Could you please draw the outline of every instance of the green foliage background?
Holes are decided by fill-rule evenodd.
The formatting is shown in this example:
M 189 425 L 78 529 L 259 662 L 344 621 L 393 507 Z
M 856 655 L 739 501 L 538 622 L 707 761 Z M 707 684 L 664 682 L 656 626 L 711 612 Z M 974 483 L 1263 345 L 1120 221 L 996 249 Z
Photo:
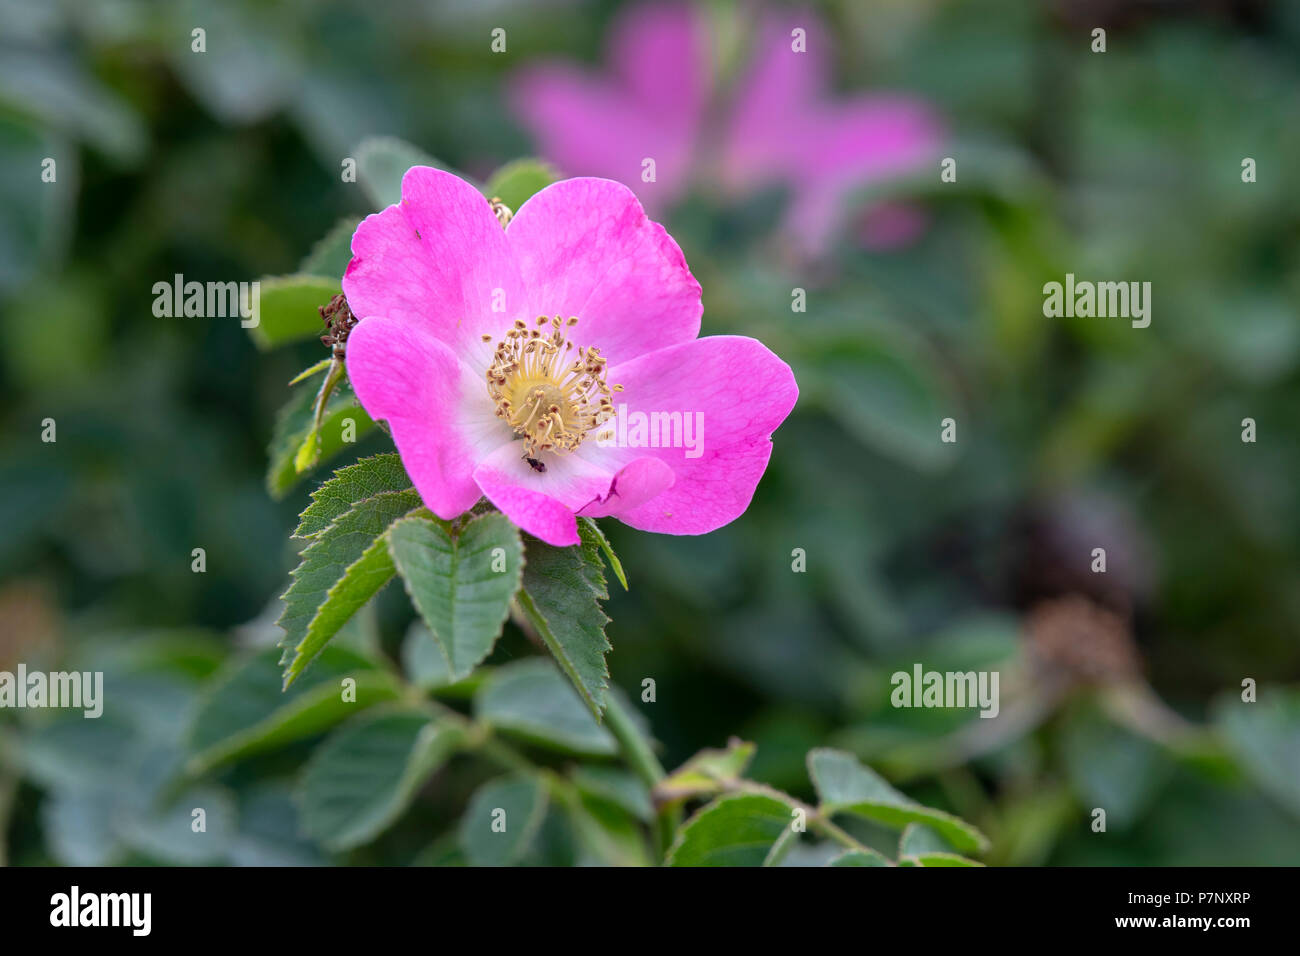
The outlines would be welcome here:
M 704 290 L 705 332 L 755 335 L 793 364 L 803 392 L 748 514 L 706 538 L 671 539 L 603 524 L 631 580 L 607 600 L 610 675 L 670 769 L 734 736 L 756 743 L 746 788 L 711 811 L 759 828 L 788 808 L 757 785 L 828 802 L 809 765 L 853 754 L 917 800 L 961 816 L 990 837 L 989 864 L 1300 863 L 1300 529 L 1295 476 L 1300 469 L 1300 198 L 1291 176 L 1300 147 L 1300 18 L 1289 3 L 1192 4 L 1178 17 L 1135 3 L 1123 16 L 1098 3 L 839 2 L 818 8 L 836 25 L 838 83 L 845 89 L 900 88 L 928 97 L 950 120 L 959 183 L 892 182 L 861 198 L 915 198 L 932 216 L 922 241 L 898 252 L 869 252 L 847 241 L 817 267 L 793 265 L 773 233 L 780 194 L 729 207 L 701 191 L 666 218 Z M 152 285 L 176 275 L 225 281 L 316 272 L 323 302 L 340 267 L 316 241 L 374 208 L 364 184 L 340 183 L 339 162 L 370 137 L 394 136 L 481 181 L 534 148 L 503 108 L 501 81 L 521 63 L 546 54 L 598 62 L 613 4 L 4 2 L 0 43 L 0 667 L 104 669 L 114 710 L 98 721 L 28 711 L 0 713 L 0 844 L 9 863 L 490 863 L 653 862 L 648 793 L 620 764 L 608 730 L 560 701 L 567 689 L 513 624 L 477 675 L 450 688 L 400 586 L 383 590 L 285 697 L 278 686 L 279 601 L 300 544 L 288 538 L 317 481 L 268 472 L 268 453 L 304 428 L 303 409 L 277 419 L 293 375 L 325 355 L 314 341 L 266 352 L 234 321 L 154 318 Z M 1019 731 L 990 736 L 974 714 L 893 709 L 888 675 L 917 661 L 932 669 L 1000 668 L 1004 707 L 1026 715 Z M 1053 602 L 1073 594 L 1117 616 L 1121 646 L 1139 657 L 1144 684 L 1086 683 L 1070 668 L 1037 669 L 1028 646 L 1053 609 L 1072 646 L 1092 647 L 1101 619 Z M 1152 282 L 1153 324 L 1042 318 L 1041 286 L 1066 274 Z M 929 826 L 888 835 L 876 810 L 842 822 L 856 840 L 893 858 L 947 853 Z M 529 758 L 514 774 L 455 753 L 481 719 L 502 730 Z M 475 816 L 501 805 L 529 821 L 515 844 L 481 843 Z M 352 673 L 374 707 L 352 717 L 328 681 Z M 189 839 L 189 806 L 208 807 L 207 850 Z M 812 841 L 782 850 L 784 863 L 825 862 Z M 711 858 L 686 829 L 673 850 L 683 862 Z M 936 444 L 940 418 L 959 420 L 956 447 Z M 489 30 L 508 25 L 509 54 L 490 53 Z M 388 449 L 376 428 L 355 446 L 359 456 Z M 38 181 L 44 156 L 58 157 L 58 187 Z M 1107 26 L 1109 52 L 1089 53 L 1088 32 Z M 1087 571 L 1094 546 L 1108 548 L 1107 575 Z M 188 52 L 193 26 L 207 28 L 208 54 Z M 450 716 L 431 731 L 425 689 Z M 1260 682 L 1259 703 L 1239 703 L 1243 678 Z M 791 287 L 808 289 L 807 313 L 790 312 Z M 1241 183 L 1241 157 L 1258 161 L 1259 182 Z M 1109 810 L 1105 835 L 1088 827 L 1095 806 Z M 57 444 L 39 441 L 42 419 L 57 420 Z M 1239 441 L 1245 416 L 1258 422 L 1258 442 Z M 639 702 L 643 678 L 657 681 L 656 703 Z M 192 548 L 206 549 L 207 573 L 191 572 Z M 807 573 L 791 573 L 793 549 L 805 549 Z

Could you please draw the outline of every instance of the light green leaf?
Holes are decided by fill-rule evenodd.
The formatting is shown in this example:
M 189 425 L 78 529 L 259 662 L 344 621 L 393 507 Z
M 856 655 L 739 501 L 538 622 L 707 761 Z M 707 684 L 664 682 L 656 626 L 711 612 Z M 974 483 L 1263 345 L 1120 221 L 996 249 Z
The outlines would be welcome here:
M 51 50 L 26 50 L 17 44 L 7 47 L 0 65 L 0 102 L 6 109 L 28 114 L 45 126 L 87 142 L 119 161 L 132 163 L 144 154 L 148 140 L 148 130 L 129 103 L 83 68 L 84 58 L 58 54 Z M 60 159 L 59 166 L 62 175 L 63 163 Z
M 448 685 L 453 681 L 447 662 L 441 650 L 423 622 L 417 619 L 409 628 L 402 644 L 401 655 L 403 669 L 408 681 L 423 690 L 430 690 Z
M 388 534 L 389 552 L 412 600 L 446 658 L 454 680 L 466 678 L 490 653 L 509 615 L 510 603 L 522 580 L 523 547 L 517 528 L 502 514 L 495 512 L 468 519 L 454 535 L 446 523 L 433 518 L 408 518 L 394 523 Z
M 294 866 L 324 866 L 327 862 L 317 845 L 303 835 L 300 811 L 294 799 L 294 794 L 287 782 L 277 781 L 254 784 L 241 789 L 238 812 L 239 831 L 232 841 L 229 851 L 230 862 L 237 866 L 281 867 Z
M 980 852 L 987 847 L 988 841 L 977 829 L 952 815 L 917 804 L 897 791 L 875 772 L 864 766 L 851 754 L 829 749 L 815 749 L 808 754 L 809 771 L 820 798 L 822 813 L 848 812 L 900 829 L 913 822 L 929 825 L 954 847 L 965 852 Z
M 899 841 L 899 856 L 917 856 L 929 853 L 953 853 L 953 848 L 943 837 L 930 827 L 916 823 L 910 823 L 904 828 Z
M 826 865 L 832 867 L 886 867 L 890 865 L 888 859 L 882 855 L 873 851 L 857 850 L 851 850 L 843 853 L 833 859 Z
M 1125 728 L 1117 725 L 1091 709 L 1074 713 L 1060 735 L 1059 744 L 1066 771 L 1073 786 L 1089 807 L 1106 808 L 1108 827 L 1123 830 L 1135 825 L 1154 800 L 1172 769 L 1172 763 L 1157 745 Z
M 586 529 L 599 545 L 609 563 L 611 569 L 626 592 L 628 585 L 624 570 L 619 559 L 613 550 L 608 540 L 593 518 L 581 517 L 578 520 Z
M 589 529 L 580 524 L 581 545 L 557 549 L 529 536 L 527 540 L 523 587 L 517 596 L 518 603 L 598 721 L 604 709 L 608 677 L 605 655 L 611 648 L 603 630 L 609 621 L 598 602 L 608 598 L 599 546 Z
M 235 806 L 228 791 L 210 786 L 201 786 L 186 791 L 164 806 L 129 808 L 118 822 L 123 841 L 137 851 L 162 862 L 183 865 L 209 865 L 225 861 L 235 830 Z M 195 809 L 203 809 L 205 830 L 196 832 L 193 828 Z
M 1257 701 L 1250 703 L 1242 702 L 1239 692 L 1227 693 L 1215 703 L 1214 720 L 1233 752 L 1262 789 L 1294 814 L 1300 815 L 1300 690 L 1266 685 L 1257 688 Z
M 546 791 L 537 780 L 529 776 L 511 776 L 490 781 L 473 794 L 459 829 L 460 846 L 468 862 L 476 866 L 503 866 L 515 862 L 529 849 L 544 819 L 547 803 Z
M 790 830 L 793 819 L 792 805 L 774 796 L 747 793 L 723 795 L 700 810 L 679 830 L 665 862 L 671 866 L 762 866 L 773 847 Z
M 582 755 L 605 756 L 616 754 L 618 747 L 613 735 L 598 723 L 570 684 L 551 662 L 538 658 L 509 664 L 496 670 L 478 691 L 474 701 L 475 717 L 501 730 L 524 738 L 534 743 Z
M 583 793 L 605 800 L 620 807 L 629 814 L 643 822 L 650 822 L 654 816 L 654 808 L 649 791 L 644 783 L 633 773 L 618 768 L 595 765 L 579 765 L 572 773 L 572 781 Z
M 314 246 L 299 268 L 299 273 L 339 280 L 345 271 L 351 259 L 351 239 L 360 221 L 358 217 L 348 217 L 338 221 Z
M 282 643 L 285 686 L 289 686 L 341 626 L 394 576 L 395 569 L 387 548 L 386 531 L 393 522 L 420 507 L 419 495 L 413 489 L 400 492 L 385 492 L 357 502 L 304 549 L 299 566 L 292 572 L 293 582 L 283 597 L 284 609 L 278 622 L 287 633 Z
M 301 514 L 299 524 L 294 533 L 294 537 L 309 538 L 317 536 L 358 501 L 385 492 L 394 492 L 408 490 L 412 484 L 397 454 L 389 453 L 369 457 L 339 469 L 311 494 L 312 502 Z
M 687 799 L 720 792 L 726 784 L 739 778 L 744 772 L 755 752 L 755 745 L 732 737 L 726 749 L 709 749 L 701 750 L 670 775 L 655 786 L 656 794 L 660 800 L 666 801 Z
M 272 647 L 236 664 L 210 683 L 198 708 L 189 738 L 190 759 L 187 770 L 192 774 L 201 774 L 220 763 L 268 750 L 317 733 L 374 704 L 396 698 L 401 690 L 397 680 L 365 657 L 343 648 L 325 647 L 312 671 L 285 692 L 276 649 Z M 344 702 L 342 680 L 351 677 L 355 682 L 355 702 Z
M 954 853 L 925 853 L 919 855 L 904 857 L 905 860 L 914 861 L 916 865 L 924 867 L 983 867 L 983 864 Z
M 850 432 L 870 448 L 920 470 L 933 471 L 947 466 L 954 456 L 956 444 L 941 442 L 941 421 L 947 417 L 963 420 L 946 375 L 923 347 L 881 327 L 833 344 L 818 359 L 827 410 Z
M 576 799 L 565 800 L 563 808 L 571 822 L 576 841 L 582 852 L 579 864 L 590 862 L 597 865 L 618 866 L 646 866 L 652 863 L 642 828 L 621 806 L 602 797 L 581 792 Z
M 401 181 L 408 169 L 417 165 L 446 169 L 447 167 L 417 147 L 400 139 L 392 137 L 375 137 L 363 141 L 356 149 L 357 169 L 357 181 L 376 210 L 398 203 L 401 198 Z
M 313 430 L 316 389 L 301 388 L 280 412 L 268 452 L 267 489 L 273 498 L 280 499 L 303 478 L 306 472 L 298 469 L 296 460 Z M 373 420 L 357 403 L 351 391 L 340 386 L 327 402 L 320 430 L 311 449 L 319 453 L 312 467 L 319 465 L 351 445 L 343 439 L 348 420 L 352 420 L 355 439 L 359 440 L 375 426 Z
M 307 833 L 333 850 L 347 849 L 370 841 L 398 818 L 423 782 L 449 757 L 461 741 L 461 730 L 435 721 L 423 712 L 408 710 L 369 711 L 344 725 L 326 740 L 305 770 L 302 786 L 303 826 Z
M 323 335 L 326 329 L 318 308 L 327 304 L 333 296 L 341 292 L 340 279 L 315 275 L 296 274 L 276 277 L 264 277 L 259 280 L 259 306 L 256 325 L 249 327 L 249 332 L 257 346 L 263 350 Z
M 517 212 L 527 199 L 559 178 L 557 173 L 549 164 L 537 159 L 528 158 L 512 161 L 498 169 L 483 188 L 484 195 L 489 198 L 498 198 L 513 211 Z

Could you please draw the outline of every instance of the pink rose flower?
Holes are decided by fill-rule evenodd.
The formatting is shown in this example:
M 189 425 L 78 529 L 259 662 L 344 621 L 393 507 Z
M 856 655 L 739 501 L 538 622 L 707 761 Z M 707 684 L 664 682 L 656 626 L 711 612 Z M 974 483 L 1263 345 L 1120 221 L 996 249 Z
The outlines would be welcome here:
M 936 156 L 943 134 L 941 121 L 923 100 L 903 95 L 873 94 L 834 99 L 831 95 L 829 38 L 819 19 L 811 11 L 769 11 L 757 24 L 753 53 L 731 99 L 720 106 L 712 122 L 707 117 L 715 82 L 709 63 L 707 23 L 684 3 L 640 4 L 619 15 L 610 31 L 607 74 L 593 73 L 559 61 L 521 69 L 510 86 L 511 101 L 520 122 L 532 132 L 543 155 L 568 173 L 605 176 L 633 184 L 648 209 L 663 211 L 685 193 L 693 164 L 714 171 L 722 187 L 737 196 L 771 185 L 783 185 L 792 193 L 784 224 L 786 232 L 809 254 L 820 254 L 849 219 L 841 208 L 853 191 L 887 177 L 909 172 Z M 655 159 L 655 181 L 642 181 L 644 159 Z M 795 49 L 795 29 L 803 30 L 801 51 Z M 895 233 L 900 242 L 915 235 L 912 229 Z M 890 235 L 876 234 L 875 242 L 888 244 Z
M 571 179 L 549 186 L 528 200 L 503 230 L 489 203 L 473 186 L 446 172 L 415 166 L 403 177 L 401 202 L 363 220 L 355 234 L 343 288 L 358 323 L 347 341 L 346 370 L 360 403 L 373 418 L 386 420 L 406 468 L 427 507 L 444 519 L 455 518 L 484 496 L 523 529 L 554 546 L 578 544 L 576 516 L 612 516 L 638 529 L 673 534 L 702 534 L 728 523 L 745 511 L 771 454 L 771 434 L 793 408 L 799 390 L 789 367 L 756 339 L 734 336 L 700 338 L 701 290 L 676 243 L 622 184 L 600 179 Z

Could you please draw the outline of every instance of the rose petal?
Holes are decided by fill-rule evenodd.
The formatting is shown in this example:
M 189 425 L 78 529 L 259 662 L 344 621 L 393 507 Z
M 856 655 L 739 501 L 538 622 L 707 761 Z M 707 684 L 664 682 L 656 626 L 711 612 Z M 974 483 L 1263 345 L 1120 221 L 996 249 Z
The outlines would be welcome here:
M 373 418 L 386 420 L 406 470 L 428 508 L 444 519 L 452 519 L 470 508 L 481 496 L 473 475 L 474 464 L 513 437 L 504 422 L 494 417 L 492 405 L 475 372 L 460 362 L 450 349 L 421 326 L 395 319 L 375 317 L 363 319 L 352 331 L 346 345 L 347 374 L 361 404 Z
M 651 500 L 672 486 L 676 478 L 672 468 L 665 462 L 655 457 L 641 457 L 634 460 L 621 468 L 613 477 L 607 490 L 600 496 L 579 509 L 579 514 L 592 518 L 617 515 L 634 509 Z
M 472 185 L 442 170 L 416 166 L 403 176 L 401 202 L 363 220 L 352 239 L 353 257 L 341 282 L 351 309 L 357 317 L 381 316 L 418 326 L 450 346 L 457 355 L 476 369 L 487 367 L 494 343 L 514 319 L 527 317 L 527 301 L 516 262 L 503 231 L 488 202 Z M 482 342 L 483 333 L 493 336 L 491 342 Z
M 625 186 L 608 180 L 581 178 L 557 182 L 529 198 L 510 223 L 507 234 L 529 292 L 532 313 L 579 317 L 579 324 L 567 332 L 576 345 L 598 347 L 611 366 L 664 346 L 693 340 L 699 332 L 702 307 L 700 286 L 691 274 L 680 248 L 661 226 L 647 218 L 635 195 Z
M 619 397 L 626 436 L 633 436 L 635 414 L 680 414 L 685 427 L 687 414 L 703 423 L 702 434 L 692 430 L 694 449 L 684 448 L 686 433 L 683 426 L 680 447 L 582 447 L 582 453 L 595 464 L 609 469 L 645 456 L 656 458 L 670 466 L 676 478 L 671 486 L 643 504 L 606 510 L 626 523 L 644 530 L 676 534 L 702 534 L 728 523 L 746 510 L 771 453 L 770 435 L 793 408 L 799 392 L 790 367 L 755 339 L 718 335 L 652 352 L 616 367 L 610 373 L 627 387 Z M 618 430 L 617 420 L 604 428 Z

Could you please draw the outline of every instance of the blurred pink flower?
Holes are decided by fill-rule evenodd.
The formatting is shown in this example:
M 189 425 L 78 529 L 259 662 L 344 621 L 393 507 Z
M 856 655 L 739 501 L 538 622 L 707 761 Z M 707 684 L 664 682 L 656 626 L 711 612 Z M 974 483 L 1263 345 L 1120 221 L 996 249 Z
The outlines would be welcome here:
M 790 367 L 752 337 L 700 337 L 701 291 L 677 245 L 662 227 L 649 219 L 629 188 L 605 179 L 570 179 L 548 186 L 527 201 L 504 229 L 479 191 L 450 173 L 414 166 L 403 178 L 401 202 L 363 220 L 352 238 L 352 258 L 341 284 L 358 322 L 345 350 L 348 376 L 362 405 L 373 418 L 387 420 L 400 456 L 425 505 L 445 520 L 461 515 L 484 495 L 522 529 L 556 546 L 578 544 L 576 516 L 613 516 L 638 529 L 673 534 L 705 534 L 744 513 L 771 456 L 771 434 L 791 411 L 798 392 Z M 653 442 L 627 437 L 638 421 L 650 423 Z
M 594 74 L 563 62 L 524 67 L 511 81 L 513 111 L 536 138 L 542 154 L 567 172 L 605 176 L 631 184 L 648 207 L 660 211 L 683 195 L 693 166 L 716 170 L 721 186 L 734 196 L 779 184 L 791 192 L 784 226 L 805 251 L 818 254 L 847 220 L 843 207 L 854 191 L 887 177 L 908 173 L 936 155 L 943 134 L 940 120 L 926 102 L 911 96 L 874 94 L 835 99 L 830 92 L 830 44 L 822 23 L 809 11 L 770 11 L 760 18 L 748 66 L 714 130 L 708 114 L 714 87 L 706 22 L 686 4 L 656 3 L 634 6 L 617 18 L 609 35 L 609 74 Z M 917 213 L 910 213 L 910 227 L 870 233 L 874 246 L 914 238 Z M 656 161 L 656 182 L 642 182 L 644 159 Z

